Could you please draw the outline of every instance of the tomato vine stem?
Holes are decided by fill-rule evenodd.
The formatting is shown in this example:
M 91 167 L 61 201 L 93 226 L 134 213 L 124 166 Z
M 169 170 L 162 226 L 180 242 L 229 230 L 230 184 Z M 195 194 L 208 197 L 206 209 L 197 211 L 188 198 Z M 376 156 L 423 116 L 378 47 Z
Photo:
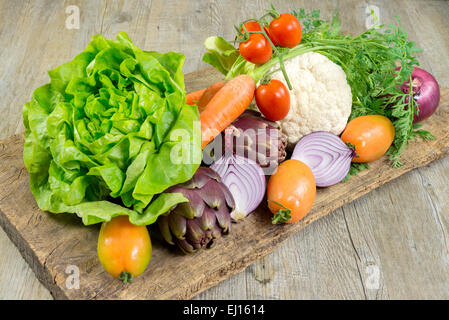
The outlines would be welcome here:
M 286 70 L 283 57 L 289 50 L 283 52 L 279 52 L 278 48 L 274 44 L 268 35 L 265 30 L 265 24 L 263 20 L 266 16 L 272 16 L 276 18 L 280 15 L 275 9 L 272 4 L 272 9 L 267 11 L 269 12 L 258 19 L 248 19 L 244 21 L 240 24 L 240 28 L 234 27 L 237 31 L 239 39 L 239 43 L 244 42 L 248 40 L 251 34 L 262 34 L 266 39 L 269 43 L 275 55 L 275 56 L 279 58 L 279 65 L 285 80 L 289 89 L 292 90 L 293 88 L 287 73 Z M 245 23 L 253 21 L 257 22 L 259 26 L 261 31 L 248 31 L 245 26 Z M 243 28 L 243 34 L 241 31 Z
M 133 279 L 134 278 L 132 274 L 125 270 L 121 272 L 118 278 L 125 283 L 132 283 Z
M 267 200 L 281 206 L 281 209 L 273 215 L 272 222 L 274 224 L 281 223 L 285 223 L 291 220 L 291 210 L 280 203 L 276 201 L 272 200 Z

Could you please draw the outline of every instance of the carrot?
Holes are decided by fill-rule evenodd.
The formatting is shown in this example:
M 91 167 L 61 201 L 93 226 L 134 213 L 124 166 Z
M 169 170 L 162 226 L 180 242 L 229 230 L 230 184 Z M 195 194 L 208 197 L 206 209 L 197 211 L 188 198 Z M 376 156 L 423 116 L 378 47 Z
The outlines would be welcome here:
M 241 115 L 250 104 L 254 96 L 255 86 L 254 80 L 249 75 L 239 75 L 228 82 L 219 90 L 206 106 L 204 111 L 200 115 L 202 134 L 202 146 L 203 148 L 219 134 L 223 130 L 234 121 L 237 117 Z
M 216 82 L 207 88 L 198 101 L 197 105 L 200 113 L 203 111 L 209 102 L 214 96 L 225 84 L 224 82 Z
M 200 98 L 206 90 L 207 89 L 201 89 L 187 94 L 186 97 L 186 103 L 189 105 L 196 105 Z

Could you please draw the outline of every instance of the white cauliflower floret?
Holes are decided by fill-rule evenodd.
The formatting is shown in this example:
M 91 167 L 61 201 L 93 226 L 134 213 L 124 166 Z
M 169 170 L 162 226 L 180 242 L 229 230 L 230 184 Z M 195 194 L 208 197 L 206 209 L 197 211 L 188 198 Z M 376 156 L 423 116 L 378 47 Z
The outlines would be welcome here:
M 319 131 L 326 131 L 338 135 L 344 130 L 351 112 L 352 104 L 352 96 L 351 89 L 347 82 L 346 75 L 341 67 L 334 63 L 322 54 L 313 52 L 309 52 L 288 60 L 284 62 L 289 79 L 293 88 L 290 92 L 290 109 L 288 115 L 282 120 L 278 122 L 283 132 L 287 135 L 289 144 L 294 144 L 299 141 L 302 137 L 312 132 Z M 288 89 L 287 84 L 281 71 L 278 71 L 272 74 L 272 79 L 281 80 Z M 275 66 L 272 70 L 279 69 L 279 66 Z

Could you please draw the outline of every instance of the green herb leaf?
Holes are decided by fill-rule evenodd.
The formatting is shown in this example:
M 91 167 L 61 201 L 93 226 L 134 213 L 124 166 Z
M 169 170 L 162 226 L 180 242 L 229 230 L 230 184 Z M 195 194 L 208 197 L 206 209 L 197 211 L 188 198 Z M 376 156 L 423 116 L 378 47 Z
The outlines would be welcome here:
M 347 175 L 342 181 L 344 182 L 349 180 L 351 176 L 356 175 L 357 175 L 362 171 L 368 169 L 369 169 L 369 164 L 365 163 L 351 163 L 351 166 L 349 171 Z

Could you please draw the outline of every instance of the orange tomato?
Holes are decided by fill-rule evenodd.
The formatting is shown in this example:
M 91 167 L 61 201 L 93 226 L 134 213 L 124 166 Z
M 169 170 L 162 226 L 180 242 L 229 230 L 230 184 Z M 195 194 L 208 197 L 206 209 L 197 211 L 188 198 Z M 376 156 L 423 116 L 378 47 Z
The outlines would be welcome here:
M 105 270 L 113 276 L 120 279 L 125 282 L 131 282 L 133 278 L 143 273 L 149 263 L 151 257 L 152 249 L 149 233 L 146 226 L 137 226 L 130 223 L 127 216 L 118 216 L 102 224 L 99 237 L 97 250 L 99 259 Z
M 270 178 L 268 183 L 267 192 L 268 207 L 275 216 L 273 221 L 279 221 L 289 223 L 293 223 L 301 220 L 312 209 L 316 194 L 316 185 L 314 176 L 310 168 L 305 164 L 298 160 L 291 159 L 280 164 L 275 172 Z M 288 209 L 291 217 L 288 221 L 278 216 L 284 214 Z
M 355 150 L 357 154 L 354 158 L 352 162 L 362 163 L 374 161 L 383 156 L 387 151 L 393 142 L 395 135 L 395 129 L 391 121 L 387 117 L 380 115 L 367 115 L 355 118 L 348 123 L 341 136 L 342 141 L 346 143 L 350 143 L 355 146 Z

